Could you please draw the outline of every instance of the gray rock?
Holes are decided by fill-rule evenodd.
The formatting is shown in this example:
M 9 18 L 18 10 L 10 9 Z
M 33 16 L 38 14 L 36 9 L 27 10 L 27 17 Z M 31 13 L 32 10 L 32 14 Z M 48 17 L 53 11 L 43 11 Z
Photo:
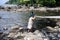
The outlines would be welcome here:
M 20 26 L 18 25 L 14 25 L 16 26 L 11 27 L 11 30 L 16 30 L 20 28 Z
M 60 32 L 58 35 L 59 39 L 60 37 Z
M 37 29 L 34 33 L 28 32 L 30 33 L 26 34 L 26 37 L 25 35 L 24 40 L 43 40 L 44 35 L 38 30 Z
M 60 28 L 58 28 L 58 29 L 60 33 Z
M 35 40 L 33 39 L 37 36 L 33 35 L 32 36 L 29 32 L 30 35 L 26 35 L 24 38 L 24 40 Z
M 8 33 L 10 34 L 6 37 L 14 38 L 16 34 L 17 33 Z
M 48 31 L 53 32 L 57 32 L 58 31 L 57 27 L 53 28 L 49 26 L 47 27 L 48 29 Z
M 13 37 L 16 38 L 18 37 L 21 36 L 21 33 L 19 32 Z
M 60 22 L 58 21 L 56 24 L 60 26 Z
M 37 30 L 33 33 L 36 34 L 40 33 L 39 30 Z
M 16 25 L 10 28 L 10 33 L 15 33 L 21 30 L 22 28 L 23 30 L 23 27 L 19 25 Z
M 8 28 L 7 27 L 3 27 L 3 30 L 8 30 Z

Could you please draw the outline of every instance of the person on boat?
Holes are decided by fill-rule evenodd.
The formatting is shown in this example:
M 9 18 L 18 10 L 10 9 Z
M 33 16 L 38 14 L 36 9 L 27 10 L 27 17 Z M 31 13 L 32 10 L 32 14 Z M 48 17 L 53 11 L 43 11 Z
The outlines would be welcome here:
M 31 32 L 32 30 L 33 25 L 32 27 L 35 17 L 34 13 L 32 12 L 29 19 L 27 29 L 28 27 L 28 31 Z

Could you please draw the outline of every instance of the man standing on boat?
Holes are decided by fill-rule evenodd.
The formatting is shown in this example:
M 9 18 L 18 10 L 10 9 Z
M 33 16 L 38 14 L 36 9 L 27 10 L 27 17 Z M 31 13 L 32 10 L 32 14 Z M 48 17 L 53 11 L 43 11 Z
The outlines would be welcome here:
M 29 19 L 28 24 L 28 26 L 27 27 L 29 32 L 32 32 L 32 26 L 33 28 L 32 24 L 33 26 L 33 22 L 35 18 L 35 16 L 33 12 L 32 12 Z

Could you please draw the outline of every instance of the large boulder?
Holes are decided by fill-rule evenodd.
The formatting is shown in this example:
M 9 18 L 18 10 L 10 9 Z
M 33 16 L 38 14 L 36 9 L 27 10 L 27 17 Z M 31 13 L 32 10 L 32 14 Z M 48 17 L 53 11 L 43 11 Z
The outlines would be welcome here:
M 6 37 L 14 38 L 16 34 L 17 33 L 8 33 L 10 34 Z
M 38 30 L 37 30 L 33 33 L 29 32 L 29 33 L 25 35 L 24 40 L 44 40 L 44 36 L 45 37 L 42 32 L 41 32 Z M 46 40 L 49 40 L 47 37 Z
M 19 29 L 20 26 L 18 25 L 14 25 L 16 26 L 11 27 L 11 30 L 14 30 Z
M 19 25 L 16 25 L 10 28 L 10 34 L 12 32 L 13 33 L 14 32 L 15 33 L 22 29 L 23 29 L 23 27 Z

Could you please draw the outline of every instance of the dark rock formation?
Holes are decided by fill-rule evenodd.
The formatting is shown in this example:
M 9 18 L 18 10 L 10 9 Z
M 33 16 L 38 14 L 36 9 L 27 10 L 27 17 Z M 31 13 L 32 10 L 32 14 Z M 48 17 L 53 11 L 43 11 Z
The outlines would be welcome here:
M 1 17 L 0 17 L 1 20 L 3 18 Z
M 50 26 L 54 28 L 56 25 L 57 27 L 56 21 L 49 19 L 42 19 L 40 20 L 35 20 L 34 24 L 37 29 L 47 28 L 45 27 Z

